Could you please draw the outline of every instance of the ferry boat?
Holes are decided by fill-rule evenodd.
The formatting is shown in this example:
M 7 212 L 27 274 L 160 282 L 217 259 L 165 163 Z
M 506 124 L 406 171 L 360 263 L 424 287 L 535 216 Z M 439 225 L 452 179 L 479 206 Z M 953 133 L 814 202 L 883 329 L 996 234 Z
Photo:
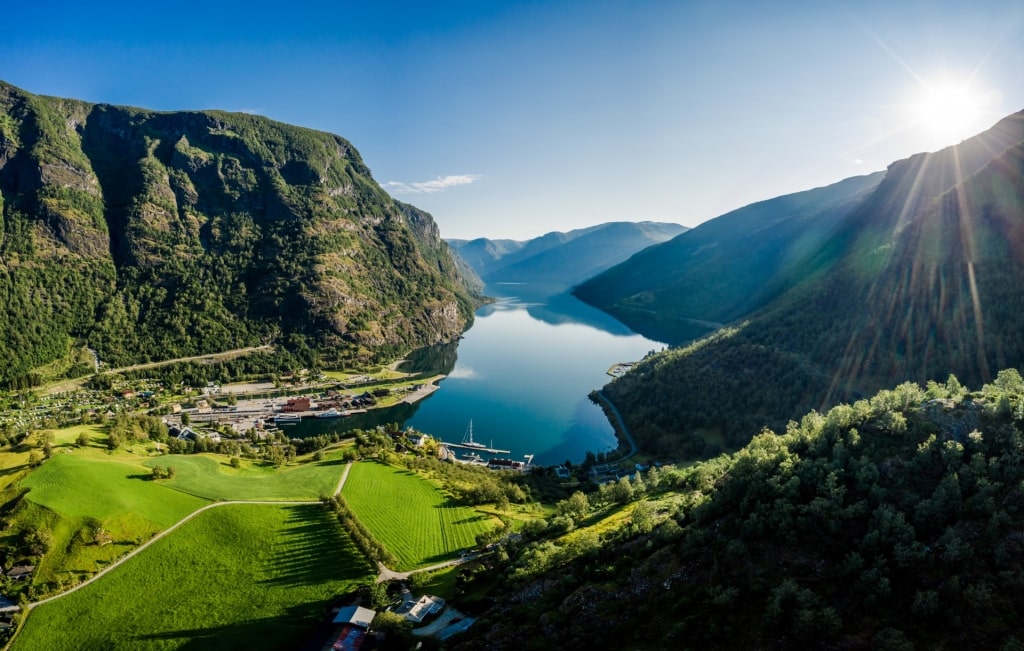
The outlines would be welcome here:
M 338 418 L 348 415 L 344 412 L 339 412 L 336 408 L 331 408 L 316 415 L 316 417 L 325 419 L 334 418 Z
M 297 414 L 285 413 L 275 414 L 274 420 L 275 424 L 290 424 L 299 423 L 301 420 L 301 415 Z

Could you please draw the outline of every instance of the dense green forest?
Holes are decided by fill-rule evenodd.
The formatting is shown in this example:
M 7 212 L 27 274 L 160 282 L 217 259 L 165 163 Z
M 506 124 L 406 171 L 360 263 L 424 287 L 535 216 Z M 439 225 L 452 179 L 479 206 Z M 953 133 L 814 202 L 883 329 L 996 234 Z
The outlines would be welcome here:
M 0 326 L 9 335 L 0 344 L 0 355 L 10 363 L 0 370 L 0 384 L 26 384 L 35 369 L 61 359 L 83 344 L 95 350 L 102 362 L 114 366 L 207 353 L 272 342 L 308 358 L 311 350 L 325 365 L 391 357 L 412 347 L 455 338 L 471 317 L 473 300 L 431 216 L 393 200 L 376 184 L 353 146 L 340 137 L 278 123 L 258 116 L 217 112 L 163 113 L 35 96 L 0 82 L 0 295 L 5 301 Z
M 553 541 L 546 535 L 505 541 L 496 570 L 502 574 L 482 618 L 454 648 L 532 648 L 589 649 L 613 639 L 622 648 L 840 648 L 845 649 L 1020 648 L 1024 643 L 1019 624 L 1024 608 L 1024 379 L 1013 369 L 1003 371 L 980 391 L 970 392 L 954 377 L 922 387 L 911 383 L 820 413 L 811 411 L 779 432 L 764 431 L 738 452 L 686 467 L 654 469 L 629 481 L 625 495 L 615 487 L 565 502 L 557 509 L 584 527 L 627 513 L 625 525 L 566 535 Z
M 995 369 L 1024 366 L 1024 337 L 1021 323 L 1024 277 L 1024 115 L 1014 115 L 975 139 L 933 154 L 924 154 L 893 164 L 878 187 L 836 227 L 809 263 L 815 270 L 758 311 L 703 340 L 648 359 L 605 388 L 644 447 L 668 454 L 699 455 L 708 431 L 721 436 L 732 446 L 743 445 L 765 424 L 777 429 L 804 412 L 855 399 L 899 382 L 940 380 L 951 372 L 974 386 L 991 380 Z

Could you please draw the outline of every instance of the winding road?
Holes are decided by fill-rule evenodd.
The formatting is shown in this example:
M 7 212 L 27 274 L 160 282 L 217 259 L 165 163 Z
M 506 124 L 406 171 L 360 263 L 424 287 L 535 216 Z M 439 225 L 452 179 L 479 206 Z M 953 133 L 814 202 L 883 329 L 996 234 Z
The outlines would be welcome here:
M 400 572 L 389 569 L 383 564 L 378 562 L 379 573 L 376 582 L 379 583 L 392 580 L 399 580 L 403 581 L 409 578 L 412 574 L 422 572 L 427 572 L 465 563 L 476 558 L 476 554 L 471 554 L 466 556 L 425 567 L 405 572 Z
M 630 446 L 630 452 L 619 460 L 624 461 L 637 454 L 638 447 L 632 435 L 629 431 L 619 410 L 609 398 L 604 394 L 603 390 L 597 390 L 596 394 L 608 408 L 617 420 L 622 432 Z

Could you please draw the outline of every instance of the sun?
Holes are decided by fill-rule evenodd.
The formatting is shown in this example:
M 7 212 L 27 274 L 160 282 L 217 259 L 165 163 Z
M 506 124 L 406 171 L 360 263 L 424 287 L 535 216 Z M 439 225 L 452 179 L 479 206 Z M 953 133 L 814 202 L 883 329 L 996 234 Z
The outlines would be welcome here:
M 951 144 L 975 134 L 983 125 L 987 115 L 985 95 L 976 91 L 967 83 L 944 81 L 934 85 L 927 85 L 921 98 L 916 107 L 917 121 L 936 140 L 944 144 Z

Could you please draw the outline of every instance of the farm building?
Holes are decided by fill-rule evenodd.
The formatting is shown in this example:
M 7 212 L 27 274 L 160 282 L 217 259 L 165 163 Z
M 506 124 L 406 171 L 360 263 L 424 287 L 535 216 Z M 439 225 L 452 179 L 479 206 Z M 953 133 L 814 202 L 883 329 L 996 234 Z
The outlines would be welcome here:
M 350 606 L 339 609 L 337 614 L 332 623 L 336 624 L 353 625 L 367 629 L 375 616 L 376 611 L 359 606 Z
M 15 581 L 22 580 L 30 576 L 35 571 L 35 566 L 31 565 L 23 565 L 19 566 L 14 566 L 5 573 L 7 577 Z
M 357 606 L 340 608 L 332 623 L 339 626 L 329 638 L 328 645 L 324 647 L 324 651 L 359 651 L 366 637 L 368 627 L 377 613 L 373 610 Z

